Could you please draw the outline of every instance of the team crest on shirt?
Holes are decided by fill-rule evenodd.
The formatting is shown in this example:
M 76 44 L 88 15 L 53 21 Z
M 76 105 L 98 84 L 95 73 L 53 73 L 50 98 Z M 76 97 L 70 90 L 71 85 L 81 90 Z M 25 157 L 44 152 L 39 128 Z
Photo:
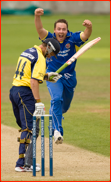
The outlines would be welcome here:
M 71 43 L 68 43 L 64 46 L 68 49 L 71 47 L 70 44 Z

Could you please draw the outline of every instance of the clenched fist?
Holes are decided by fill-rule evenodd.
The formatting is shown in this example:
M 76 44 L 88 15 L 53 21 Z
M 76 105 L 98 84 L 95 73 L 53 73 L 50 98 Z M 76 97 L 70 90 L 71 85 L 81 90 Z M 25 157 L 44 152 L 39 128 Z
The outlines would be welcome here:
M 40 16 L 44 14 L 44 10 L 42 8 L 38 8 L 35 10 L 35 14 L 36 16 Z
M 92 24 L 90 20 L 84 20 L 83 24 L 82 25 L 88 28 L 92 28 Z

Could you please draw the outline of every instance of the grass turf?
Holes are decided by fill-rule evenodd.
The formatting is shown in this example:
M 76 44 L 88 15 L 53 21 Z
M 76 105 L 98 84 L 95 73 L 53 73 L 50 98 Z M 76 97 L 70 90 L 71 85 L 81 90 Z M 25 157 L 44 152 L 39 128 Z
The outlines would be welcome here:
M 64 18 L 68 21 L 69 25 L 69 30 L 74 32 L 80 30 L 84 31 L 84 27 L 82 26 L 82 22 L 86 19 L 90 19 L 93 24 L 93 31 L 89 41 L 97 37 L 101 36 L 101 41 L 85 53 L 78 59 L 76 67 L 77 77 L 77 81 L 78 81 L 73 100 L 70 108 L 66 114 L 64 114 L 65 119 L 63 120 L 64 134 L 64 142 L 69 144 L 78 146 L 86 149 L 92 151 L 102 154 L 106 156 L 110 156 L 110 15 L 86 15 L 62 15 L 42 16 L 42 21 L 45 28 L 53 33 L 53 25 L 56 20 L 60 18 Z M 18 128 L 15 122 L 15 119 L 13 115 L 11 104 L 8 97 L 11 86 L 17 60 L 21 52 L 35 44 L 39 45 L 41 43 L 36 32 L 34 21 L 34 16 L 2 16 L 1 19 L 1 123 L 9 126 Z M 41 98 L 46 108 L 46 112 L 47 114 L 50 106 L 50 96 L 47 89 L 45 81 L 40 87 Z M 45 128 L 46 136 L 48 136 L 48 119 L 46 119 L 46 126 Z

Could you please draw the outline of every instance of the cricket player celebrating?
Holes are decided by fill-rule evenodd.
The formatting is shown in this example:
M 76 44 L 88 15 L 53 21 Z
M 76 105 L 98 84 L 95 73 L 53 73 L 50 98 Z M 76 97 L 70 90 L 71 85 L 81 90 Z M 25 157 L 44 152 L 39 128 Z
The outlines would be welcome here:
M 38 7 L 35 11 L 35 23 L 36 29 L 39 35 L 39 37 L 42 41 L 48 38 L 52 38 L 52 37 L 58 41 L 60 45 L 60 51 L 57 55 L 57 58 L 53 57 L 49 58 L 46 59 L 47 65 L 47 73 L 52 71 L 54 72 L 60 68 L 63 64 L 77 52 L 80 46 L 84 44 L 85 42 L 90 36 L 92 32 L 92 25 L 91 21 L 87 20 L 84 20 L 83 25 L 84 26 L 86 27 L 84 31 L 79 31 L 74 33 L 69 31 L 68 28 L 68 23 L 65 19 L 61 19 L 57 20 L 54 24 L 54 33 L 52 33 L 43 28 L 43 26 L 41 20 L 41 15 L 45 14 L 44 13 L 44 10 Z M 50 114 L 52 114 L 53 120 L 53 131 L 54 139 L 56 144 L 61 144 L 63 141 L 63 135 L 62 118 L 63 118 L 62 114 L 66 112 L 69 108 L 74 95 L 74 91 L 77 83 L 76 74 L 75 68 L 77 60 L 76 61 L 66 68 L 60 73 L 63 76 L 55 83 L 47 82 L 47 86 L 50 94 L 51 95 L 51 99 Z M 74 26 L 76 26 L 75 23 Z
M 10 95 L 9 95 L 12 105 L 14 114 L 18 125 L 21 129 L 20 128 L 21 135 L 19 139 L 17 140 L 20 142 L 19 149 L 19 158 L 16 163 L 15 170 L 15 171 L 20 172 L 28 171 L 32 171 L 32 137 L 33 117 L 33 112 L 38 113 L 39 107 L 40 106 L 42 111 L 43 108 L 44 110 L 44 105 L 41 101 L 40 99 L 39 88 L 39 84 L 43 82 L 44 79 L 49 81 L 49 77 L 53 74 L 54 78 L 51 82 L 56 82 L 58 78 L 59 74 L 51 72 L 46 74 L 46 57 L 50 58 L 52 56 L 56 56 L 60 49 L 60 45 L 59 45 L 58 41 L 52 38 L 48 38 L 47 40 L 44 40 L 42 44 L 38 46 L 36 45 L 31 48 L 28 49 L 21 53 L 21 55 L 19 56 L 17 65 L 13 79 L 12 87 L 10 90 Z M 39 122 L 37 120 L 36 134 L 36 138 L 39 134 Z M 40 167 L 36 165 L 36 171 L 40 171 Z

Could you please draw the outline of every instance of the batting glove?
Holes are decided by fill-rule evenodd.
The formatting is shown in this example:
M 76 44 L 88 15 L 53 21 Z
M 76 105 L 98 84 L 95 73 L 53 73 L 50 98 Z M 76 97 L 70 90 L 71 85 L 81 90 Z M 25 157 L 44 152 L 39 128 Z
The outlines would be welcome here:
M 58 81 L 58 79 L 59 79 L 63 76 L 55 72 L 48 72 L 50 73 L 46 73 L 44 77 L 45 80 L 49 81 L 54 83 Z M 51 78 L 52 77 L 54 78 Z
M 41 102 L 37 103 L 35 103 L 35 110 L 33 114 L 33 115 L 38 117 L 39 119 L 40 116 L 45 114 L 45 105 Z

